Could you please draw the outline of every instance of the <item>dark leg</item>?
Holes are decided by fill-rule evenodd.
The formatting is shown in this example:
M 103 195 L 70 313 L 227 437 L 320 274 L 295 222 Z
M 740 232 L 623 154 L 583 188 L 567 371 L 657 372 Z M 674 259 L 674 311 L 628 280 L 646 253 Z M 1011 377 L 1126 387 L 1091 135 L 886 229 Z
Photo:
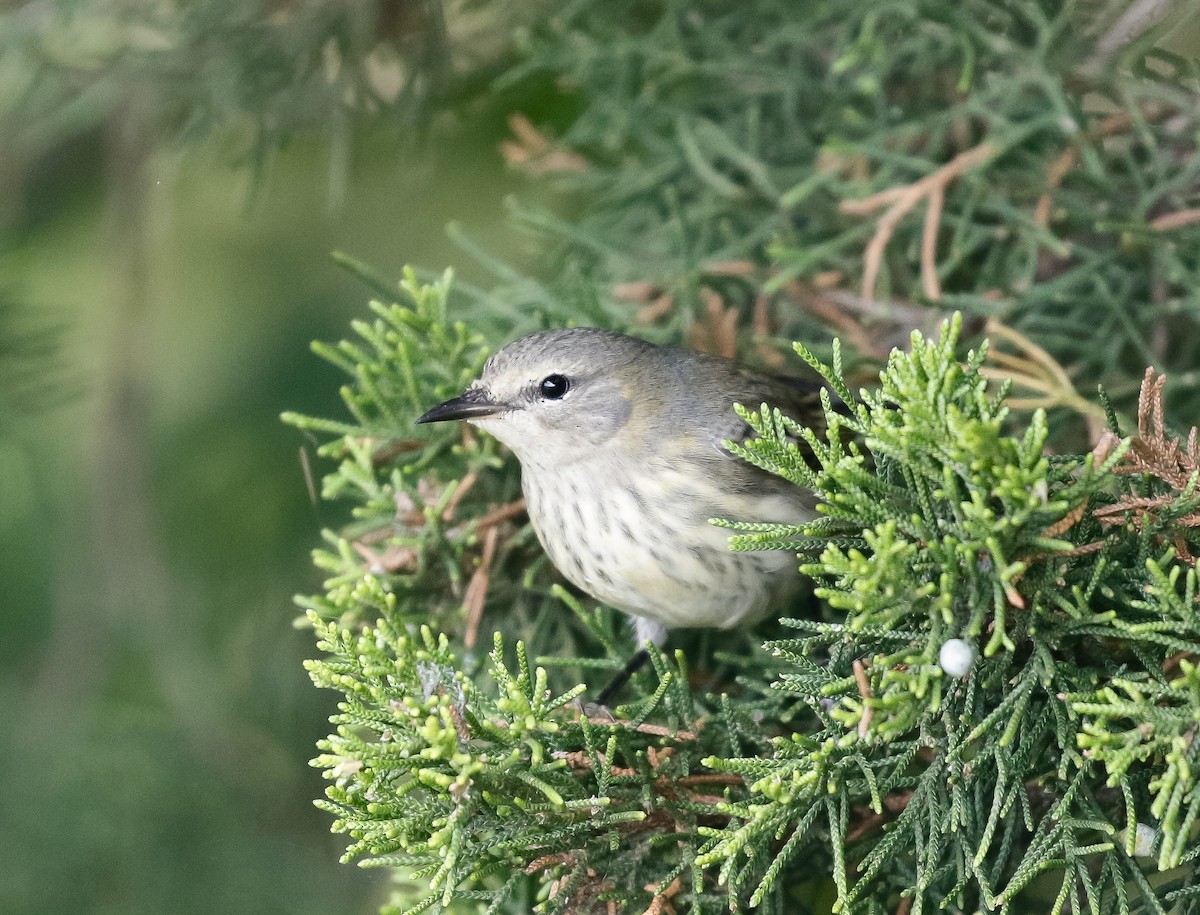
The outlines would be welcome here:
M 647 649 L 643 648 L 636 653 L 626 665 L 602 691 L 596 699 L 596 703 L 601 706 L 607 706 L 610 699 L 626 685 L 632 676 L 648 662 L 649 656 Z

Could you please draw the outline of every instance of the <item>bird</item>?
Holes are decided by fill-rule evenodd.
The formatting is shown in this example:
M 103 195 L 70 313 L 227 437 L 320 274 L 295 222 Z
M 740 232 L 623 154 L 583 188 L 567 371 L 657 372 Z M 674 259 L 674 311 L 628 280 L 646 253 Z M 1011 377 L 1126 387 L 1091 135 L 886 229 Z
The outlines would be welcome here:
M 753 433 L 733 405 L 756 409 L 766 402 L 806 426 L 824 426 L 819 384 L 751 370 L 719 356 L 665 346 L 600 328 L 576 327 L 538 331 L 506 345 L 487 358 L 479 377 L 463 393 L 423 413 L 417 423 L 465 420 L 495 437 L 518 458 L 529 519 L 547 555 L 563 576 L 586 594 L 631 616 L 639 653 L 601 696 L 601 703 L 646 659 L 645 643 L 663 645 L 671 628 L 706 627 L 726 630 L 751 625 L 781 607 L 802 588 L 796 554 L 786 551 L 730 551 L 728 531 L 712 524 L 711 519 L 800 525 L 817 517 L 813 494 L 732 454 L 723 443 L 745 441 Z

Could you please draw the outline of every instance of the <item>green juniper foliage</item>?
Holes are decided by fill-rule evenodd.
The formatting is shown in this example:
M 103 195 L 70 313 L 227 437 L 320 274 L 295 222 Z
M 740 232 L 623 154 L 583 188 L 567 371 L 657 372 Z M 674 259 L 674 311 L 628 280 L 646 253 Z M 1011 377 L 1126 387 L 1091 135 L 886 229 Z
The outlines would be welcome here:
M 654 672 L 614 718 L 584 716 L 575 702 L 589 687 L 559 675 L 504 632 L 542 639 L 548 623 L 526 605 L 546 601 L 580 648 L 619 663 L 611 620 L 533 575 L 496 592 L 513 607 L 486 617 L 495 648 L 480 667 L 461 645 L 469 624 L 447 593 L 479 561 L 477 527 L 495 509 L 475 505 L 473 519 L 448 528 L 439 520 L 458 487 L 435 488 L 425 473 L 495 475 L 493 493 L 511 482 L 495 448 L 456 430 L 420 430 L 429 439 L 381 452 L 421 406 L 409 394 L 419 350 L 433 400 L 474 372 L 483 352 L 462 325 L 447 319 L 448 284 L 420 287 L 408 276 L 400 305 L 376 305 L 377 322 L 355 328 L 365 342 L 321 349 L 357 377 L 344 393 L 359 423 L 340 426 L 292 417 L 296 423 L 336 434 L 322 449 L 343 458 L 324 490 L 355 503 L 354 518 L 317 557 L 332 573 L 324 596 L 303 601 L 325 657 L 309 664 L 314 682 L 345 694 L 316 761 L 332 781 L 322 805 L 352 841 L 345 857 L 403 875 L 395 911 L 583 912 L 636 911 L 892 912 L 907 897 L 912 911 L 1193 912 L 1200 790 L 1191 739 L 1197 706 L 1194 655 L 1200 652 L 1195 566 L 1181 558 L 1197 550 L 1197 466 L 1180 489 L 1132 466 L 1170 455 L 1180 468 L 1200 458 L 1151 423 L 1094 454 L 1049 457 L 1041 412 L 1018 437 L 1005 433 L 1004 390 L 990 391 L 978 370 L 985 351 L 957 361 L 958 320 L 932 341 L 914 333 L 910 353 L 893 353 L 877 387 L 852 397 L 836 358 L 831 369 L 797 346 L 851 409 L 826 408 L 829 432 L 821 439 L 762 404 L 742 411 L 757 433 L 741 455 L 817 492 L 824 518 L 802 528 L 734 524 L 734 549 L 798 548 L 828 610 L 823 618 L 789 620 L 799 634 L 769 644 L 775 658 L 741 657 L 739 683 L 711 691 L 691 685 L 689 657 L 654 655 Z M 940 669 L 939 648 L 952 637 L 972 645 L 975 662 L 963 678 Z M 529 551 L 516 524 L 493 551 L 492 579 L 505 567 L 493 557 Z M 1154 829 L 1157 860 L 1134 841 Z M 379 558 L 407 550 L 416 558 L 390 565 Z M 1149 395 L 1141 420 L 1162 409 Z
M 803 634 L 771 646 L 792 665 L 773 685 L 807 703 L 818 727 L 775 739 L 773 759 L 706 759 L 706 766 L 746 776 L 752 799 L 728 805 L 732 824 L 714 831 L 700 863 L 721 866 L 722 877 L 759 895 L 777 879 L 782 858 L 813 842 L 833 842 L 832 870 L 843 911 L 868 911 L 896 894 L 912 895 L 914 912 L 939 906 L 1027 911 L 1040 874 L 1056 872 L 1052 911 L 1158 911 L 1195 882 L 1200 785 L 1193 774 L 1192 732 L 1198 707 L 1192 656 L 1200 636 L 1195 564 L 1179 563 L 1171 540 L 1194 545 L 1199 471 L 1193 446 L 1190 480 L 1180 492 L 1159 485 L 1157 517 L 1106 525 L 1097 518 L 1123 508 L 1115 475 L 1130 441 L 1104 456 L 1048 457 L 1044 414 L 1038 412 L 1021 438 L 1003 434 L 1003 397 L 989 394 L 977 371 L 985 352 L 954 362 L 955 327 L 934 344 L 914 335 L 911 354 L 893 353 L 878 391 L 867 391 L 843 423 L 871 455 L 831 434 L 826 443 L 767 408 L 744 414 L 760 435 L 743 450 L 747 459 L 810 486 L 821 495 L 826 522 L 791 531 L 737 524 L 736 549 L 792 542 L 812 559 L 803 568 L 820 583 L 816 593 L 843 616 L 835 622 L 790 621 Z M 1152 893 L 1133 854 L 1137 823 L 1152 822 L 1162 835 L 1157 865 L 1173 878 Z M 948 677 L 939 667 L 939 648 L 951 637 L 975 646 L 978 660 L 964 680 Z M 803 437 L 819 464 L 811 470 L 792 437 Z M 847 396 L 837 371 L 822 367 L 832 388 Z M 764 844 L 787 837 L 779 854 L 762 853 Z M 798 538 L 819 533 L 811 546 Z
M 544 130 L 548 147 L 509 155 L 568 191 L 572 216 L 517 203 L 514 221 L 549 244 L 544 280 L 529 279 L 461 239 L 498 277 L 492 289 L 371 281 L 383 301 L 350 342 L 320 350 L 348 372 L 349 424 L 290 417 L 326 440 L 320 453 L 339 462 L 323 489 L 351 510 L 316 559 L 329 576 L 324 593 L 302 600 L 327 656 L 311 664 L 315 681 L 347 694 L 318 760 L 333 782 L 325 801 L 356 860 L 396 872 L 395 911 L 787 913 L 1200 912 L 1200 790 L 1195 752 L 1200 444 L 1168 432 L 1200 415 L 1200 180 L 1194 62 L 1164 49 L 1172 17 L 1121 30 L 1126 4 L 923 0 L 913 3 L 759 0 L 745 4 L 577 0 L 517 28 L 519 64 L 499 84 L 505 93 L 553 83 L 568 103 Z M 588 323 L 716 348 L 783 369 L 790 339 L 849 409 L 827 407 L 829 435 L 817 437 L 757 403 L 743 406 L 758 435 L 738 453 L 819 495 L 823 517 L 809 526 L 729 525 L 734 549 L 794 549 L 817 586 L 814 605 L 786 609 L 789 630 L 677 635 L 609 719 L 582 717 L 572 700 L 594 694 L 632 650 L 615 617 L 562 589 L 521 513 L 516 467 L 494 443 L 466 429 L 411 426 L 418 414 L 473 379 L 487 349 L 530 329 Z M 980 345 L 960 362 L 957 339 L 984 324 L 1017 354 Z M 1083 451 L 1078 413 L 1105 414 L 1113 431 Z M 1108 393 L 1102 410 L 1075 393 L 1102 381 Z M 942 658 L 956 644 L 972 657 L 965 673 Z M 877 387 L 853 391 L 874 366 L 883 366 Z M 946 306 L 966 316 L 934 333 Z
M 635 306 L 669 295 L 676 308 L 654 311 L 657 332 L 682 336 L 708 320 L 713 294 L 735 312 L 743 353 L 764 340 L 805 340 L 826 356 L 830 328 L 854 347 L 853 359 L 881 363 L 915 324 L 932 330 L 946 308 L 1001 321 L 1045 346 L 1085 392 L 1102 382 L 1118 407 L 1132 407 L 1141 371 L 1150 363 L 1172 374 L 1171 418 L 1190 425 L 1200 410 L 1200 220 L 1200 157 L 1197 153 L 1196 63 L 1159 41 L 1193 7 L 1175 3 L 1161 24 L 1152 15 L 1121 31 L 1128 3 L 986 0 L 881 4 L 867 0 L 759 0 L 736 4 L 687 0 L 576 0 L 537 20 L 523 37 L 522 61 L 507 81 L 549 76 L 577 108 L 557 130 L 560 145 L 585 163 L 551 175 L 582 202 L 569 222 L 528 204 L 515 207 L 518 222 L 558 242 L 558 263 L 568 275 L 584 274 L 605 282 L 646 284 Z M 1036 391 L 1048 406 L 1062 402 L 1062 384 Z M 764 306 L 774 319 L 768 328 L 750 318 Z M 931 321 L 919 304 L 939 305 Z

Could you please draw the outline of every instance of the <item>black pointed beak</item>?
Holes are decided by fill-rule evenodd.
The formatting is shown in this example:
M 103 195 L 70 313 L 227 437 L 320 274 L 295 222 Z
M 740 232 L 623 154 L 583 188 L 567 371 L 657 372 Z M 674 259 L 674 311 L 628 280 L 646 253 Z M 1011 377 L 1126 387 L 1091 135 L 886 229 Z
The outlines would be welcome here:
M 477 418 L 495 415 L 505 409 L 505 405 L 492 400 L 484 389 L 470 388 L 458 397 L 449 400 L 429 410 L 415 421 L 419 424 Z

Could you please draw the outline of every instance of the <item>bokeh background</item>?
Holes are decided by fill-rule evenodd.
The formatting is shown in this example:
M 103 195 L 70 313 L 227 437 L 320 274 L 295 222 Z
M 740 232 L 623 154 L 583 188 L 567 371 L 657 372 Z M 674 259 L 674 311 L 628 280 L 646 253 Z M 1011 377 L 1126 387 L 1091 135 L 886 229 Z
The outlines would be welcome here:
M 419 98 L 343 108 L 305 88 L 302 42 L 346 51 L 377 46 L 385 15 L 423 4 L 363 4 L 361 17 L 316 5 L 197 3 L 168 14 L 145 5 L 96 2 L 0 5 L 0 721 L 0 910 L 13 913 L 374 912 L 387 897 L 388 877 L 337 863 L 345 841 L 329 834 L 329 816 L 311 806 L 324 784 L 307 764 L 335 698 L 312 689 L 300 662 L 315 652 L 310 634 L 294 628 L 293 592 L 319 590 L 320 575 L 308 558 L 326 518 L 311 500 L 299 454 L 304 438 L 278 421 L 281 410 L 338 416 L 338 373 L 310 352 L 310 340 L 343 337 L 350 318 L 365 315 L 370 291 L 330 258 L 337 249 L 394 277 L 409 263 L 488 284 L 488 272 L 446 234 L 451 221 L 473 242 L 517 265 L 534 253 L 506 225 L 504 198 L 526 185 L 499 154 L 509 105 L 495 100 L 436 113 Z M 254 32 L 291 5 L 296 19 L 286 70 L 295 81 L 271 97 L 235 81 L 273 65 Z M 437 53 L 419 22 L 414 53 Z M 153 56 L 145 48 L 178 41 L 179 53 Z M 292 122 L 263 126 L 291 104 Z

